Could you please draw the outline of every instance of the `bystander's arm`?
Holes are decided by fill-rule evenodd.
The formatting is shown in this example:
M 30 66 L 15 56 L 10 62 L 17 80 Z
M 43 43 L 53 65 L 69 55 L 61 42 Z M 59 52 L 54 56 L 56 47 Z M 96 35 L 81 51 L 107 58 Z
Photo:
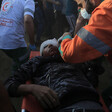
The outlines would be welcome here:
M 35 41 L 34 43 L 34 27 L 33 18 L 29 15 L 25 15 L 24 18 L 24 24 L 26 31 L 27 32 L 29 36 L 29 40 L 31 45 L 34 45 Z

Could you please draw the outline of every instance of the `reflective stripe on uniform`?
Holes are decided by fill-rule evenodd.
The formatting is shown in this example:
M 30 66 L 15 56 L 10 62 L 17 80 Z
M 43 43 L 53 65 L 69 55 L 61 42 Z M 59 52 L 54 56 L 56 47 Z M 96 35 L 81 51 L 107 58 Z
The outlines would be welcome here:
M 77 35 L 89 45 L 103 54 L 107 53 L 107 50 L 108 52 L 111 48 L 103 42 L 100 40 L 95 36 L 85 29 L 83 28 L 81 28 L 77 34 Z

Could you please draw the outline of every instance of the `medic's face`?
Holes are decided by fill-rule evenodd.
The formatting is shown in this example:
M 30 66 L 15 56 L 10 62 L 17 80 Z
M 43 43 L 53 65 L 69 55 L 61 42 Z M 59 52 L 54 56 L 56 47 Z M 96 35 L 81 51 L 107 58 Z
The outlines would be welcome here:
M 95 0 L 96 2 L 96 6 L 100 5 L 101 1 L 102 0 Z
M 98 5 L 100 5 L 101 1 L 102 0 L 91 0 L 91 1 L 96 8 Z
M 59 54 L 59 51 L 57 47 L 50 44 L 45 47 L 44 48 L 42 54 L 42 56 L 52 56 L 56 54 Z

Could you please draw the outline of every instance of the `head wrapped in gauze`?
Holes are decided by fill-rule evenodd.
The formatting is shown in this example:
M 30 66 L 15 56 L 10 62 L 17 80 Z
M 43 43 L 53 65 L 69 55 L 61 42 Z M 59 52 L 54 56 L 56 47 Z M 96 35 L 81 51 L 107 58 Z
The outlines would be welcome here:
M 50 39 L 43 42 L 40 47 L 40 56 L 42 56 L 43 49 L 48 45 L 50 44 L 54 46 L 58 47 L 59 45 L 58 41 L 54 38 L 55 39 Z

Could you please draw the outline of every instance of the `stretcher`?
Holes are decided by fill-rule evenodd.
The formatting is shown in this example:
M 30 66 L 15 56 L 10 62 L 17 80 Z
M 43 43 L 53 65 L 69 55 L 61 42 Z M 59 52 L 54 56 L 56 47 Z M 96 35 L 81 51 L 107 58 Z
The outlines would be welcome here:
M 24 96 L 22 101 L 21 112 L 44 112 L 44 111 L 39 103 L 34 97 L 35 96 L 29 95 L 25 95 L 27 96 Z M 31 51 L 29 59 L 30 57 L 30 59 L 36 56 L 39 56 L 40 54 L 40 52 L 38 51 Z M 27 81 L 26 84 L 30 84 L 31 82 L 32 81 Z
M 33 97 L 35 96 L 29 95 L 25 96 L 24 96 L 22 101 L 21 112 L 44 112 L 43 108 L 41 106 L 38 101 Z M 96 89 L 100 96 L 100 101 L 102 105 L 105 112 L 109 112 L 109 110 L 106 105 L 98 89 L 99 88 Z M 30 58 L 30 59 L 36 56 L 39 56 L 40 55 L 39 51 L 31 51 Z M 32 82 L 29 81 L 25 83 L 29 84 Z

